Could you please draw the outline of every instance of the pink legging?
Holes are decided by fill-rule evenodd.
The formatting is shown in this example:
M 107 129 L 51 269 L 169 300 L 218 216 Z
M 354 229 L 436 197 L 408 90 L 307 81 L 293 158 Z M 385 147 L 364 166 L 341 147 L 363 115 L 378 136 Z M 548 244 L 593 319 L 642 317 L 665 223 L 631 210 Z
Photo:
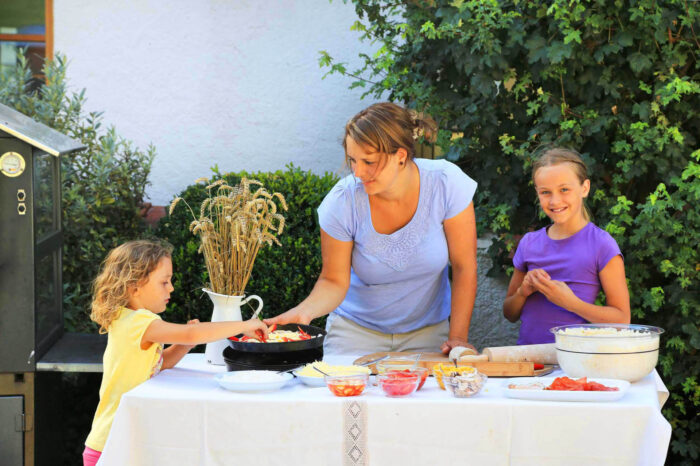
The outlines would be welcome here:
M 101 452 L 92 449 L 86 446 L 84 451 L 82 455 L 83 457 L 83 466 L 95 466 L 101 455 Z

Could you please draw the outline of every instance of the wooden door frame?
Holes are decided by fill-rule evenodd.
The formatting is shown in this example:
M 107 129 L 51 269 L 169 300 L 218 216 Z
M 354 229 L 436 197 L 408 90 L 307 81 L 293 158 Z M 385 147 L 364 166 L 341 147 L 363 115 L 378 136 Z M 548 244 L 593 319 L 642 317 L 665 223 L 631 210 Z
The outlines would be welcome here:
M 45 51 L 47 60 L 52 60 L 54 55 L 54 28 L 53 5 L 53 0 L 45 0 Z

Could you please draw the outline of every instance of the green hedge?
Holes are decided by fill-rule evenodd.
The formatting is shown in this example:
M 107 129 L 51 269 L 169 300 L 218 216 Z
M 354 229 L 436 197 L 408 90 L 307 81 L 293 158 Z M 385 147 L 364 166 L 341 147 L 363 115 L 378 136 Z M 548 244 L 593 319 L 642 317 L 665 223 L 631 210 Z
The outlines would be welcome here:
M 296 305 L 308 295 L 321 271 L 320 233 L 316 210 L 323 198 L 337 181 L 337 177 L 329 173 L 319 176 L 290 165 L 285 171 L 250 173 L 245 172 L 221 174 L 216 167 L 211 181 L 223 178 L 232 186 L 238 184 L 243 176 L 261 181 L 269 192 L 280 192 L 285 198 L 288 205 L 285 230 L 278 238 L 282 246 L 265 247 L 258 253 L 246 292 L 260 296 L 265 304 L 261 316 L 268 317 L 277 315 Z M 188 227 L 192 219 L 191 213 L 180 203 L 169 216 L 161 220 L 155 234 L 173 244 L 173 277 L 175 290 L 172 294 L 168 310 L 168 320 L 182 322 L 194 318 L 209 321 L 213 307 L 209 299 L 201 290 L 208 281 L 203 255 L 198 253 L 199 239 L 189 232 Z M 195 211 L 207 195 L 204 184 L 200 183 L 188 187 L 180 194 Z M 244 305 L 243 318 L 250 318 L 252 308 Z M 325 319 L 318 319 L 314 324 L 323 325 Z
M 352 27 L 375 44 L 376 55 L 362 55 L 364 66 L 352 71 L 323 51 L 319 62 L 330 71 L 353 78 L 351 86 L 365 89 L 365 93 L 407 103 L 436 116 L 442 129 L 437 142 L 446 155 L 479 182 L 476 201 L 479 230 L 495 232 L 493 275 L 512 271 L 511 255 L 520 235 L 549 221 L 539 212 L 530 178 L 531 161 L 538 151 L 551 144 L 573 147 L 582 153 L 591 171 L 592 193 L 589 201 L 596 223 L 614 236 L 624 253 L 634 321 L 665 327 L 659 369 L 672 395 L 662 411 L 674 428 L 668 464 L 696 464 L 700 453 L 700 356 L 700 144 L 700 2 L 640 0 L 498 0 L 412 0 L 408 2 L 352 0 L 360 20 Z

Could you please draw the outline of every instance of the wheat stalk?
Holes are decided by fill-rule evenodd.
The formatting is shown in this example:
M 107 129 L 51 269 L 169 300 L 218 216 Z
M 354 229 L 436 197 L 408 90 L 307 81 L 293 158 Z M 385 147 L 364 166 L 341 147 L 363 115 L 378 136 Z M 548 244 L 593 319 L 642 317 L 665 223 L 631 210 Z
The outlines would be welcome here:
M 278 210 L 288 211 L 288 207 L 284 197 L 279 193 L 269 193 L 260 181 L 243 178 L 238 186 L 229 186 L 222 178 L 206 186 L 209 195 L 201 204 L 198 218 L 186 201 L 178 197 L 170 204 L 170 215 L 180 201 L 186 204 L 194 220 L 188 225 L 191 232 L 200 237 L 201 244 L 199 250 L 204 256 L 206 268 L 209 274 L 211 290 L 216 293 L 228 295 L 242 295 L 250 278 L 255 259 L 261 246 L 281 245 L 277 238 L 284 231 L 285 217 Z M 196 183 L 207 182 L 207 178 L 199 178 Z

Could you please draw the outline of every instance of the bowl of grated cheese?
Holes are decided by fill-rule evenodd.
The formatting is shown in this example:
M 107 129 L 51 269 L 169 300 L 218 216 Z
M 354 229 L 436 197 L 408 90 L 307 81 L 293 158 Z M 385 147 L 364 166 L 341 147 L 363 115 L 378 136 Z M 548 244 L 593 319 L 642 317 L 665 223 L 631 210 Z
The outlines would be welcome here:
M 305 385 L 313 387 L 326 387 L 326 382 L 322 373 L 314 369 L 314 367 L 332 376 L 340 376 L 366 374 L 370 375 L 370 369 L 362 366 L 353 366 L 331 365 L 322 361 L 317 361 L 307 364 L 303 367 L 293 371 L 293 374 L 302 381 Z
M 569 377 L 587 377 L 617 379 L 635 382 L 643 378 L 652 372 L 658 361 L 660 335 L 665 331 L 659 327 L 631 324 L 575 324 L 551 328 L 550 330 L 554 335 L 558 364 Z

